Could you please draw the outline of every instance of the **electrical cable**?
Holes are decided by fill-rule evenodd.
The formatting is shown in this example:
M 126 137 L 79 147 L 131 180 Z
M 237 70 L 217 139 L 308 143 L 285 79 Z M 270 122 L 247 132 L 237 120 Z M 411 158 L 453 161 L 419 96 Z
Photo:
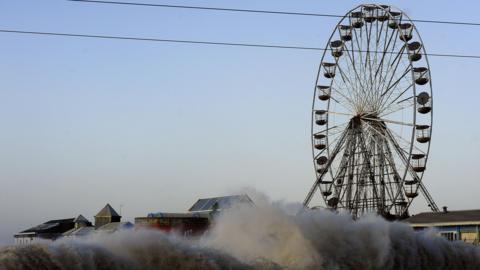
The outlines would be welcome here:
M 0 33 L 7 33 L 31 35 L 61 36 L 64 37 L 91 38 L 104 39 L 137 41 L 156 42 L 174 43 L 197 44 L 207 45 L 230 46 L 246 47 L 269 48 L 283 49 L 304 50 L 324 51 L 329 50 L 328 48 L 312 47 L 287 45 L 269 44 L 243 43 L 224 42 L 208 41 L 190 40 L 170 39 L 139 37 L 120 36 L 104 35 L 83 34 L 71 33 L 49 32 L 30 31 L 6 29 L 0 29 Z M 439 53 L 428 53 L 427 56 L 439 57 L 462 58 L 467 58 L 480 59 L 480 55 L 447 54 Z M 369 51 L 375 53 L 383 53 L 383 52 L 373 51 Z M 355 50 L 355 52 L 367 52 L 365 51 Z M 392 52 L 384 52 L 388 53 Z
M 133 2 L 106 1 L 102 0 L 67 0 L 65 1 L 78 2 L 100 4 L 123 5 L 135 6 L 154 7 L 168 8 L 187 9 L 205 10 L 214 11 L 236 12 L 253 13 L 258 13 L 280 15 L 310 16 L 320 17 L 324 17 L 343 18 L 343 15 L 327 14 L 315 13 L 293 12 L 283 11 L 261 10 L 248 9 L 226 8 L 213 7 L 180 5 L 160 4 L 143 3 Z M 446 24 L 459 25 L 476 26 L 480 26 L 480 23 L 472 22 L 447 21 L 439 20 L 433 20 L 413 19 L 410 21 L 424 23 Z

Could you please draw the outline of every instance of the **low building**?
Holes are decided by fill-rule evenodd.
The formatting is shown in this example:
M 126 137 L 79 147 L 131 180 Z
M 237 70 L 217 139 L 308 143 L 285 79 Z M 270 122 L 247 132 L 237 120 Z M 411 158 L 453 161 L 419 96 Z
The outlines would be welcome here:
M 252 200 L 246 195 L 236 195 L 230 196 L 219 197 L 200 199 L 189 208 L 189 213 L 170 213 L 160 212 L 147 214 L 147 217 L 139 217 L 135 218 L 135 228 L 151 228 L 160 230 L 166 232 L 174 232 L 186 236 L 192 236 L 199 235 L 207 231 L 212 222 L 212 219 L 223 210 L 227 209 L 236 204 L 240 204 L 245 203 L 250 205 L 254 205 Z
M 28 244 L 47 241 L 53 241 L 63 236 L 63 232 L 64 233 L 74 228 L 75 226 L 74 218 L 70 218 L 64 219 L 51 220 L 44 223 L 28 229 L 14 235 L 15 244 L 19 245 Z
M 448 211 L 445 206 L 443 212 L 426 212 L 414 215 L 403 221 L 408 223 L 416 230 L 423 230 L 429 228 L 433 228 L 438 231 L 438 234 L 451 241 L 455 241 L 458 240 L 478 245 L 480 237 L 479 231 L 480 227 L 480 210 L 470 210 Z
M 186 236 L 192 236 L 201 234 L 207 230 L 210 224 L 208 214 L 200 215 L 202 214 L 182 213 L 152 213 L 145 217 L 139 217 L 135 218 L 135 228 L 146 228 L 157 229 L 166 232 L 174 232 Z
M 105 232 L 109 233 L 124 229 L 129 229 L 133 228 L 133 224 L 129 222 L 121 222 L 121 216 L 108 204 L 95 215 L 95 225 L 91 225 L 93 224 L 81 214 L 75 218 L 52 220 L 23 231 L 14 235 L 15 243 L 19 245 L 48 241 L 53 241 L 62 237 L 83 237 L 96 232 Z

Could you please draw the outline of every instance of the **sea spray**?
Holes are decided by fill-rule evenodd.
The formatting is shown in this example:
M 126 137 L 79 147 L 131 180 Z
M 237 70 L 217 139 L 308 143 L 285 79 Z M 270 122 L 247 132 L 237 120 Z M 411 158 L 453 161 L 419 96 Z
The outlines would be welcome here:
M 416 232 L 407 224 L 400 222 L 390 222 L 371 214 L 354 221 L 347 212 L 336 213 L 326 210 L 311 210 L 301 211 L 296 215 L 287 215 L 278 204 L 262 204 L 254 208 L 242 206 L 225 212 L 206 238 L 207 246 L 221 249 L 243 262 L 247 263 L 256 256 L 261 256 L 287 269 L 356 269 L 390 269 L 394 270 L 407 269 L 411 270 L 420 269 L 424 270 L 453 269 L 480 269 L 480 248 L 459 241 L 451 242 L 438 236 L 431 230 Z
M 436 235 L 433 231 L 415 232 L 409 225 L 399 222 L 388 222 L 377 216 L 372 215 L 353 220 L 348 213 L 336 213 L 326 210 L 313 210 L 299 211 L 297 215 L 284 209 L 300 209 L 291 205 L 256 201 L 256 207 L 240 205 L 224 211 L 216 218 L 211 229 L 201 237 L 193 239 L 151 230 L 139 230 L 121 231 L 111 234 L 96 233 L 84 238 L 77 239 L 65 238 L 52 243 L 3 248 L 0 252 L 0 270 L 21 269 L 203 269 L 300 269 L 355 270 L 380 269 L 384 270 L 445 269 L 451 270 L 480 269 L 480 249 L 472 245 L 461 242 L 450 242 Z
M 113 269 L 124 270 L 177 269 L 258 269 L 262 268 L 269 269 L 276 269 L 271 263 L 246 265 L 225 253 L 205 247 L 197 248 L 193 242 L 174 235 L 167 235 L 157 231 L 147 230 L 126 230 L 110 234 L 102 233 L 94 234 L 88 237 L 75 239 L 67 238 L 56 241 L 48 245 L 40 244 L 4 248 L 0 253 L 0 270 L 20 269 L 53 269 L 78 270 L 82 269 L 103 270 Z
M 203 240 L 205 246 L 225 251 L 245 263 L 250 263 L 260 257 L 269 260 L 286 268 L 299 269 L 304 269 L 316 265 L 321 265 L 320 258 L 311 243 L 309 239 L 305 238 L 300 228 L 297 224 L 294 216 L 287 215 L 278 208 L 270 207 L 258 206 L 254 208 L 245 206 L 240 206 L 224 212 L 217 220 L 213 228 L 206 236 Z

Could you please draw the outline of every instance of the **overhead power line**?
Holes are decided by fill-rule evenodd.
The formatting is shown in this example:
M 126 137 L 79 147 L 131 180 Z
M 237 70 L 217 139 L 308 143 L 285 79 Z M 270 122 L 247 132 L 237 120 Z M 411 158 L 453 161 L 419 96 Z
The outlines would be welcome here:
M 233 12 L 254 13 L 282 15 L 306 16 L 323 17 L 343 18 L 343 15 L 328 14 L 316 13 L 294 12 L 283 11 L 261 10 L 247 9 L 227 8 L 196 6 L 179 5 L 159 4 L 148 3 L 132 2 L 107 1 L 101 0 L 66 0 L 73 2 L 79 2 L 100 4 L 123 5 L 134 6 L 155 7 L 166 8 L 187 9 L 191 9 L 213 11 Z M 444 24 L 461 25 L 476 26 L 480 26 L 480 23 L 472 22 L 448 21 L 438 20 L 434 20 L 412 19 L 413 22 L 427 23 Z
M 0 33 L 7 33 L 28 35 L 69 37 L 98 39 L 119 40 L 154 42 L 175 43 L 206 45 L 228 46 L 247 47 L 266 48 L 285 49 L 300 50 L 321 51 L 330 50 L 327 48 L 286 45 L 272 44 L 242 43 L 226 42 L 209 41 L 191 40 L 169 39 L 142 37 L 119 36 L 86 34 L 70 33 L 50 32 L 30 31 L 7 29 L 0 29 Z M 467 58 L 480 59 L 480 55 L 447 54 L 441 53 L 428 53 L 427 56 L 439 57 L 462 58 Z M 368 51 L 371 53 L 382 53 L 384 52 L 373 51 Z M 354 50 L 357 52 L 368 52 L 366 51 Z M 397 52 L 385 52 L 388 54 Z

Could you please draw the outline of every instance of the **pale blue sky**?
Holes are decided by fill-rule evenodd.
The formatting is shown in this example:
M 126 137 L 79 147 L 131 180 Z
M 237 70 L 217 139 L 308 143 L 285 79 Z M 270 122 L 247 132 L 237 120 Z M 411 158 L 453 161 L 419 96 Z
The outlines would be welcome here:
M 12 233 L 49 219 L 71 217 L 82 214 L 90 218 L 109 201 L 117 210 L 123 204 L 122 214 L 129 219 L 154 211 L 185 211 L 197 198 L 222 195 L 249 186 L 264 192 L 274 199 L 302 201 L 314 180 L 310 141 L 310 116 L 312 92 L 321 52 L 311 51 L 229 47 L 20 35 L 0 33 L 0 218 L 0 243 L 10 242 Z M 238 42 L 265 43 L 323 47 L 338 20 L 330 18 L 250 14 L 86 4 L 55 0 L 0 0 L 0 28 L 9 29 Z M 477 80 L 480 60 L 436 58 L 430 59 L 435 100 L 434 129 L 431 155 L 424 180 L 432 195 L 440 206 L 447 205 L 452 209 L 479 208 L 478 188 L 480 137 L 478 102 L 480 97 Z M 418 23 L 418 27 L 428 52 L 443 53 L 480 54 L 478 47 L 480 27 L 442 25 Z M 343 14 L 361 1 L 246 1 L 149 1 L 153 3 L 164 3 Z M 478 20 L 479 1 L 462 2 L 448 1 L 387 1 L 406 11 L 412 18 L 469 21 Z M 419 198 L 415 210 L 426 210 L 423 199 Z

